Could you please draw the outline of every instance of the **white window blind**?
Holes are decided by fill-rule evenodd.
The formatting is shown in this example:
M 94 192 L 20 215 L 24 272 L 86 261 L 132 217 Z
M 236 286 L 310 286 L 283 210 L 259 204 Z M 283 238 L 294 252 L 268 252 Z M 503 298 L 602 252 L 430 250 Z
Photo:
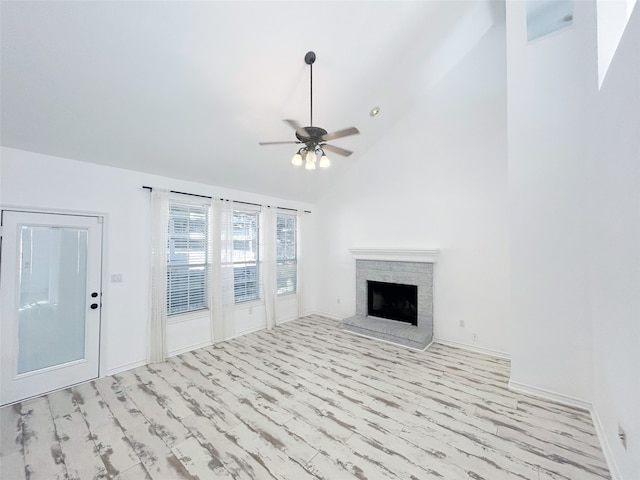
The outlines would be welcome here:
M 208 288 L 207 284 L 209 263 L 208 252 L 208 234 L 209 206 L 205 204 L 182 203 L 170 200 L 169 207 L 168 246 L 167 263 L 167 314 L 172 315 L 207 308 Z
M 235 302 L 237 303 L 259 299 L 259 244 L 258 240 L 259 230 L 259 212 L 247 210 L 234 210 L 233 219 L 233 252 L 234 274 L 234 294 Z
M 278 214 L 276 224 L 276 261 L 277 295 L 296 293 L 297 265 L 297 261 L 296 254 L 297 250 L 296 241 L 296 215 Z

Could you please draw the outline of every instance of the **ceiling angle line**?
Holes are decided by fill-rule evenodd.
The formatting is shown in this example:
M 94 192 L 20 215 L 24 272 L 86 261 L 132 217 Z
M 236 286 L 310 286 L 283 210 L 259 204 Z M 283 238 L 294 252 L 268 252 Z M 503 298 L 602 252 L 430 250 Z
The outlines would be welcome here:
M 172 190 L 170 190 L 170 193 L 197 197 L 202 198 L 212 199 L 213 197 L 205 195 L 191 193 Z M 248 202 L 231 200 L 229 199 L 219 198 L 219 200 L 224 201 L 232 201 L 235 203 L 241 204 L 261 207 L 263 206 L 272 207 L 271 205 L 265 205 L 257 203 Z M 287 207 L 281 207 L 277 206 L 273 208 L 281 210 L 292 211 L 298 211 L 298 209 L 291 208 Z M 142 186 L 142 189 L 146 189 L 151 192 L 154 188 L 150 186 Z M 303 210 L 304 213 L 312 213 L 311 211 L 307 210 Z

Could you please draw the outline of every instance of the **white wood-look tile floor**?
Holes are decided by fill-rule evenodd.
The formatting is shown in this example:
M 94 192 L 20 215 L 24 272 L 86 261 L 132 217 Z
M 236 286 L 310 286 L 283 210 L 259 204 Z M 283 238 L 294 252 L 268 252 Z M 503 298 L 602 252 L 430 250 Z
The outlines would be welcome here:
M 166 363 L 150 365 L 0 409 L 0 479 L 5 480 L 111 479 L 124 480 L 228 479 L 303 480 L 464 479 L 597 480 L 610 478 L 589 413 L 508 391 L 509 361 L 436 344 L 423 353 L 342 332 L 335 321 L 313 315 L 287 324 L 171 358 Z

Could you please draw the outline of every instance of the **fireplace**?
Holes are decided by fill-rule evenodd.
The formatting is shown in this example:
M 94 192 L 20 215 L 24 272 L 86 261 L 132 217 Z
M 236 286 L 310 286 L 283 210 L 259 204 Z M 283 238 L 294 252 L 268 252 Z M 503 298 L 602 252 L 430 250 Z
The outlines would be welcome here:
M 410 285 L 395 283 L 382 282 L 367 280 L 368 314 L 370 316 L 379 317 L 408 323 L 417 326 L 417 315 L 418 311 L 417 294 L 418 289 L 416 285 Z
M 439 252 L 434 250 L 349 249 L 356 259 L 355 280 L 355 315 L 342 320 L 341 325 L 345 330 L 362 335 L 422 350 L 433 341 L 433 267 Z

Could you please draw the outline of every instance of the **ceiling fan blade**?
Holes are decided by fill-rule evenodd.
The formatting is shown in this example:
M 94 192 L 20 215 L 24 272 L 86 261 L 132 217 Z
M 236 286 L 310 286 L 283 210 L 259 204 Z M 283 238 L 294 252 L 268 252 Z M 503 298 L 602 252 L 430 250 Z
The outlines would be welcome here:
M 304 127 L 302 127 L 296 120 L 288 119 L 283 120 L 292 127 L 300 136 L 307 137 L 309 136 L 309 134 Z
M 296 141 L 277 141 L 275 142 L 259 142 L 259 145 L 268 145 L 287 144 L 298 144 L 302 142 Z
M 351 155 L 353 152 L 345 149 L 328 144 L 320 144 L 321 148 L 346 157 Z
M 321 139 L 323 141 L 328 141 L 352 135 L 358 134 L 360 133 L 358 129 L 354 127 L 350 127 L 345 129 L 334 132 L 328 133 L 322 136 Z

